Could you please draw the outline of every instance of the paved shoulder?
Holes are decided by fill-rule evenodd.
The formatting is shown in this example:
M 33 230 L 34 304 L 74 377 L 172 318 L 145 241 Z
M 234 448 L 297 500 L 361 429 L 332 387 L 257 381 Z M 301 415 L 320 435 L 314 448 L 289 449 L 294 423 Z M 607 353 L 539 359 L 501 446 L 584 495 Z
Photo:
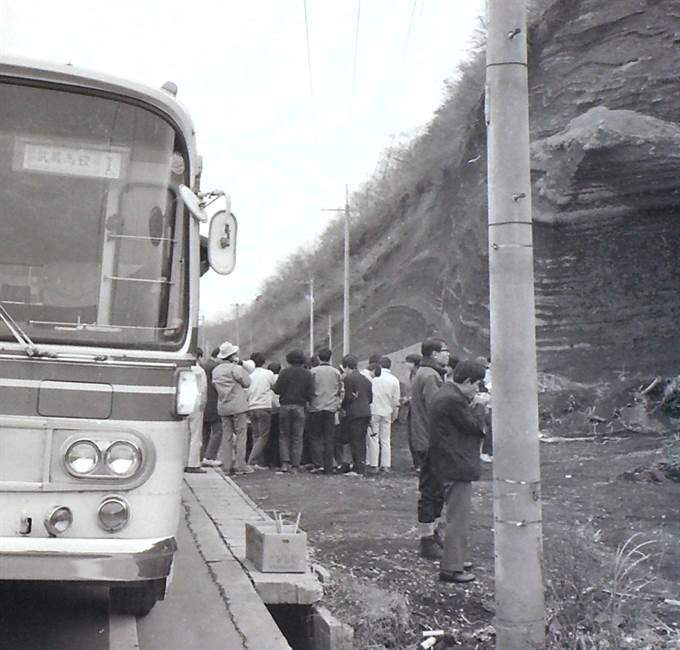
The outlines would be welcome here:
M 252 583 L 221 537 L 216 526 L 191 489 L 186 486 L 183 495 L 185 518 L 181 524 L 178 539 L 179 550 L 176 560 L 173 580 L 167 599 L 157 605 L 147 617 L 138 621 L 141 650 L 202 650 L 206 648 L 230 650 L 290 650 L 288 643 L 255 590 Z M 211 472 L 199 478 L 209 481 L 214 477 L 223 486 L 216 473 Z
M 246 558 L 245 524 L 272 521 L 270 517 L 231 479 L 218 472 L 210 472 L 205 475 L 192 475 L 187 482 L 193 494 L 209 515 L 220 535 L 248 575 L 261 599 L 268 605 L 312 605 L 320 601 L 323 595 L 322 585 L 309 567 L 304 573 L 264 573 L 256 569 L 252 562 Z

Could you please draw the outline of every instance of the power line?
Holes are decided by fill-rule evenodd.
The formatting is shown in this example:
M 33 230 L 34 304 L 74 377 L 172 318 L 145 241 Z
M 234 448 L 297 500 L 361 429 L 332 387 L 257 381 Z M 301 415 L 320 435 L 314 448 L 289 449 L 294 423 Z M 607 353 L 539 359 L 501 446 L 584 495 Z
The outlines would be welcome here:
M 306 44 L 307 58 L 308 76 L 310 91 L 310 95 L 313 101 L 314 96 L 312 79 L 311 56 L 310 48 L 309 27 L 307 8 L 307 4 L 306 0 L 303 0 L 304 12 L 305 26 Z
M 355 93 L 356 75 L 358 55 L 358 45 L 360 24 L 361 8 L 361 0 L 357 0 L 357 12 L 356 25 L 355 38 L 354 59 L 353 66 L 352 89 L 352 99 Z
M 405 51 L 407 50 L 409 42 L 413 24 L 414 17 L 418 1 L 419 0 L 413 0 L 413 3 L 410 17 L 408 27 L 406 38 Z

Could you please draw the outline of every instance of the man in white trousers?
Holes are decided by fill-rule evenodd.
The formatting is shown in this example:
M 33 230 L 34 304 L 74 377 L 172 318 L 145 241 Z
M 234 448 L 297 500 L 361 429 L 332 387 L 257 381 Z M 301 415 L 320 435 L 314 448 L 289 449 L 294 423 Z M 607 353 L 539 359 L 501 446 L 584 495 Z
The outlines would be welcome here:
M 391 360 L 387 357 L 382 357 L 380 361 L 381 373 L 372 379 L 373 401 L 371 405 L 371 425 L 367 437 L 367 474 L 374 474 L 380 471 L 389 472 L 391 468 L 391 424 L 397 418 L 400 401 L 400 386 L 399 381 L 391 372 Z
M 203 422 L 203 415 L 207 400 L 207 376 L 205 371 L 200 364 L 203 354 L 202 350 L 198 347 L 196 364 L 191 368 L 195 375 L 199 391 L 199 395 L 196 407 L 194 411 L 187 419 L 189 430 L 189 449 L 187 465 L 184 472 L 191 473 L 204 473 L 207 471 L 201 468 L 201 453 Z

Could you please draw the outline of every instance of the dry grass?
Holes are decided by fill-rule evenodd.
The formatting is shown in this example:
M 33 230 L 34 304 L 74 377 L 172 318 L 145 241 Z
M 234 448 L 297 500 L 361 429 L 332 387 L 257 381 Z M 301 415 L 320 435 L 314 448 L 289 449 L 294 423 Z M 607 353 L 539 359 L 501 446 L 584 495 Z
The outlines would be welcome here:
M 651 558 L 649 550 L 655 544 L 654 540 L 639 541 L 637 532 L 617 548 L 610 571 L 599 574 L 578 570 L 583 560 L 584 550 L 571 546 L 571 553 L 564 553 L 560 565 L 560 578 L 548 580 L 548 624 L 547 647 L 553 650 L 564 648 L 571 650 L 653 650 L 680 648 L 680 636 L 652 614 L 653 597 L 645 591 L 654 580 L 647 577 L 645 566 Z
M 399 592 L 388 591 L 367 580 L 359 578 L 350 573 L 346 576 L 334 577 L 333 583 L 326 590 L 324 601 L 332 612 L 338 613 L 342 612 L 342 621 L 354 627 L 354 646 L 363 650 L 380 650 L 404 647 L 408 636 L 412 632 L 411 607 L 407 597 Z

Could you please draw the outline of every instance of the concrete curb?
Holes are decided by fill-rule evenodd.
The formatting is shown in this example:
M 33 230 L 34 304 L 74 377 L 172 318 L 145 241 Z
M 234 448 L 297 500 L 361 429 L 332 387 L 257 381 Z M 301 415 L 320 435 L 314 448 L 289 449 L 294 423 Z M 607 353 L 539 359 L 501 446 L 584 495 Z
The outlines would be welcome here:
M 274 621 L 241 564 L 230 549 L 216 524 L 212 513 L 199 501 L 190 482 L 185 480 L 185 487 L 183 491 L 183 500 L 188 511 L 187 522 L 196 544 L 219 590 L 233 624 L 240 636 L 242 647 L 248 650 L 291 650 L 290 646 Z
M 221 537 L 228 546 L 233 555 L 249 576 L 262 600 L 268 605 L 286 604 L 295 605 L 313 605 L 323 597 L 323 587 L 311 569 L 304 573 L 264 573 L 257 571 L 251 562 L 246 558 L 245 537 L 245 524 L 272 520 L 232 479 L 219 472 L 211 471 L 202 475 L 187 475 L 184 480 L 191 488 L 204 509 L 209 513 Z
M 331 581 L 329 570 L 313 562 L 305 573 L 262 573 L 246 558 L 245 537 L 245 524 L 272 520 L 232 479 L 218 471 L 210 471 L 205 474 L 194 474 L 185 476 L 187 500 L 193 512 L 198 509 L 196 527 L 200 526 L 201 532 L 197 537 L 197 544 L 221 589 L 233 616 L 233 623 L 239 626 L 244 637 L 250 639 L 256 626 L 261 636 L 253 648 L 264 650 L 274 650 L 279 647 L 267 642 L 271 632 L 260 628 L 258 622 L 263 616 L 259 613 L 254 617 L 251 612 L 265 609 L 268 621 L 275 625 L 264 605 L 287 605 L 311 607 L 310 631 L 314 650 L 352 650 L 354 632 L 352 627 L 336 619 L 329 610 L 319 604 L 323 594 L 323 585 Z M 257 608 L 252 603 L 252 596 L 258 597 Z M 225 552 L 229 557 L 229 561 L 225 560 Z

